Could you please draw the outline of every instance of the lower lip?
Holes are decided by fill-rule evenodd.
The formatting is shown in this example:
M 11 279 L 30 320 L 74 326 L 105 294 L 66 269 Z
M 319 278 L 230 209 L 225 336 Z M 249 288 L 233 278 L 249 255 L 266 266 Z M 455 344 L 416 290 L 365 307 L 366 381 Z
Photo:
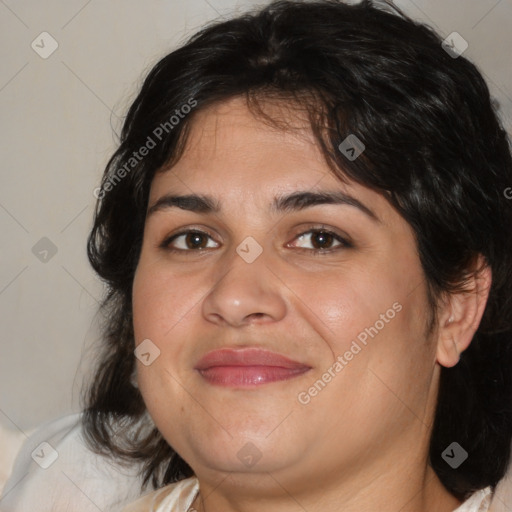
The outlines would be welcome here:
M 309 367 L 288 368 L 267 366 L 217 366 L 197 371 L 212 385 L 232 387 L 252 387 L 272 382 L 288 380 L 303 374 L 309 370 Z

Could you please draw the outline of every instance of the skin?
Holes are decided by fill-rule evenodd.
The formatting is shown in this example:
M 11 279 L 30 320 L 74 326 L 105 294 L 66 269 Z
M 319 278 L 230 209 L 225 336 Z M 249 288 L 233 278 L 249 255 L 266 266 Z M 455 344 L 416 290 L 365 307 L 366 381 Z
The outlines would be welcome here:
M 151 187 L 149 207 L 165 194 L 209 194 L 221 203 L 221 212 L 204 214 L 171 207 L 147 215 L 141 254 L 133 285 L 133 308 L 136 345 L 149 338 L 161 352 L 149 367 L 138 362 L 138 384 L 148 409 L 163 437 L 192 467 L 199 480 L 201 493 L 192 506 L 199 511 L 294 511 L 395 512 L 452 511 L 461 503 L 446 490 L 426 462 L 441 366 L 453 366 L 469 344 L 483 313 L 491 278 L 487 268 L 473 279 L 474 292 L 444 298 L 434 334 L 426 338 L 428 311 L 426 287 L 412 229 L 383 196 L 357 183 L 339 181 L 328 168 L 302 115 L 283 104 L 266 101 L 265 112 L 288 121 L 292 129 L 281 131 L 252 116 L 243 100 L 236 98 L 196 113 L 184 154 L 176 164 L 155 176 Z M 311 369 L 299 377 L 246 389 L 212 386 L 193 368 L 200 357 L 212 349 L 224 348 L 261 347 L 310 365 Z M 370 208 L 380 221 L 349 205 L 320 204 L 300 211 L 274 213 L 269 206 L 275 197 L 296 191 L 343 191 Z M 374 324 L 396 302 L 403 307 L 346 365 L 307 405 L 299 402 L 297 396 L 311 387 L 351 345 L 359 333 Z M 199 240 L 206 249 L 198 250 L 182 236 L 170 244 L 181 253 L 159 247 L 166 238 L 185 229 L 207 231 Z M 253 237 L 264 251 L 253 263 L 247 263 L 235 250 L 247 236 Z M 311 228 L 331 230 L 352 242 L 352 247 L 308 233 Z M 262 457 L 249 467 L 237 454 L 250 441 Z M 318 246 L 324 254 L 313 255 Z

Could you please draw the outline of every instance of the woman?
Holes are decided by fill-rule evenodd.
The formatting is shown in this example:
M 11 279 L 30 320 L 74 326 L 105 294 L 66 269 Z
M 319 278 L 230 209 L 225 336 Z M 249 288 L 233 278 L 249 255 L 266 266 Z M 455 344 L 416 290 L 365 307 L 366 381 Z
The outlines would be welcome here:
M 392 6 L 364 1 L 356 6 L 325 0 L 313 2 L 276 2 L 258 12 L 208 26 L 154 66 L 127 116 L 120 146 L 105 170 L 89 247 L 89 261 L 110 287 L 103 309 L 110 315 L 105 330 L 105 353 L 88 393 L 83 423 L 91 448 L 144 464 L 145 483 L 155 488 L 125 511 L 363 511 L 442 512 L 487 510 L 508 466 L 512 433 L 511 326 L 512 203 L 503 194 L 512 182 L 512 161 L 508 142 L 479 71 L 426 26 L 414 22 Z

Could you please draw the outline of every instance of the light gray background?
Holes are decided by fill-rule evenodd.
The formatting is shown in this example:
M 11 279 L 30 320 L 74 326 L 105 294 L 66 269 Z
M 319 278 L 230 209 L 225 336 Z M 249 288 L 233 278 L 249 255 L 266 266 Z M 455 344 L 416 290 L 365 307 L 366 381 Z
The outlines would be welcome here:
M 90 348 L 98 336 L 94 320 L 103 287 L 89 267 L 85 250 L 86 239 L 91 226 L 95 201 L 93 190 L 98 186 L 103 169 L 115 146 L 113 131 L 121 128 L 120 120 L 152 65 L 207 21 L 263 3 L 246 0 L 75 0 L 59 1 L 0 0 L 1 66 L 0 70 L 1 148 L 0 225 L 0 310 L 1 332 L 0 379 L 0 427 L 18 432 L 30 430 L 42 422 L 78 410 L 80 385 L 89 365 Z M 432 25 L 445 37 L 455 30 L 470 43 L 464 55 L 475 62 L 484 73 L 493 93 L 502 105 L 504 122 L 510 134 L 512 130 L 512 0 L 403 0 L 395 2 L 409 14 Z M 48 59 L 42 59 L 30 46 L 42 31 L 48 31 L 60 46 Z M 36 258 L 31 249 L 44 236 L 57 246 L 57 253 L 45 263 Z

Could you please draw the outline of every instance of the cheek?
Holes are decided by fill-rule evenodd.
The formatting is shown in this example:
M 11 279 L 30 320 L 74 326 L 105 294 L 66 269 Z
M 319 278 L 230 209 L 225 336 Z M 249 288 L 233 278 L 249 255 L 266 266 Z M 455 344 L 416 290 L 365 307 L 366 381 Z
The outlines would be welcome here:
M 142 257 L 133 281 L 132 296 L 134 330 L 136 343 L 150 337 L 157 345 L 164 345 L 176 325 L 189 314 L 198 301 L 200 294 L 195 292 L 190 283 L 190 278 L 178 277 L 158 261 L 149 265 Z
M 150 410 L 157 410 L 162 396 L 157 390 L 168 389 L 172 396 L 179 396 L 183 392 L 175 378 L 185 378 L 187 370 L 185 364 L 189 358 L 191 349 L 190 336 L 194 329 L 193 324 L 197 309 L 200 305 L 200 298 L 205 291 L 195 285 L 192 276 L 180 276 L 166 268 L 164 263 L 142 257 L 133 280 L 132 294 L 134 335 L 136 347 L 149 338 L 159 356 L 148 367 L 138 361 L 138 380 L 140 389 Z
M 364 369 L 369 368 L 382 373 L 387 382 L 401 382 L 410 378 L 412 373 L 420 370 L 428 373 L 431 361 L 426 353 L 430 349 L 423 340 L 428 308 L 425 286 L 419 262 L 411 258 L 407 261 L 403 258 L 401 262 L 381 261 L 378 268 L 369 264 L 354 265 L 348 271 L 340 271 L 322 277 L 303 274 L 301 278 L 295 278 L 292 285 L 298 299 L 296 303 L 298 314 L 306 319 L 325 343 L 323 362 L 319 370 L 328 371 L 332 364 L 341 355 L 344 374 L 350 374 L 354 382 L 371 377 Z M 400 370 L 395 369 L 400 365 Z
M 305 316 L 325 339 L 336 353 L 343 353 L 354 339 L 358 337 L 364 341 L 368 329 L 372 331 L 374 324 L 380 332 L 392 322 L 396 323 L 395 318 L 401 315 L 402 303 L 406 290 L 402 280 L 396 282 L 390 275 L 383 272 L 375 273 L 351 268 L 350 272 L 339 272 L 324 277 L 302 275 L 300 279 L 296 279 L 293 288 L 296 292 L 298 313 Z
M 317 330 L 323 330 L 329 338 L 332 354 L 329 360 L 324 359 L 301 396 L 302 403 L 310 402 L 304 410 L 322 419 L 324 426 L 335 439 L 340 431 L 347 432 L 358 426 L 344 446 L 357 445 L 363 435 L 374 436 L 381 432 L 391 432 L 396 426 L 422 416 L 430 387 L 430 380 L 433 364 L 432 346 L 424 341 L 424 320 L 419 312 L 426 306 L 422 287 L 410 294 L 406 289 L 391 288 L 389 282 L 378 290 L 364 287 L 359 280 L 353 287 L 345 286 L 343 292 L 325 286 L 322 293 L 311 297 L 311 302 L 320 313 L 316 322 Z M 331 415 L 334 410 L 342 412 L 338 415 Z M 350 411 L 350 416 L 346 416 L 342 411 Z

